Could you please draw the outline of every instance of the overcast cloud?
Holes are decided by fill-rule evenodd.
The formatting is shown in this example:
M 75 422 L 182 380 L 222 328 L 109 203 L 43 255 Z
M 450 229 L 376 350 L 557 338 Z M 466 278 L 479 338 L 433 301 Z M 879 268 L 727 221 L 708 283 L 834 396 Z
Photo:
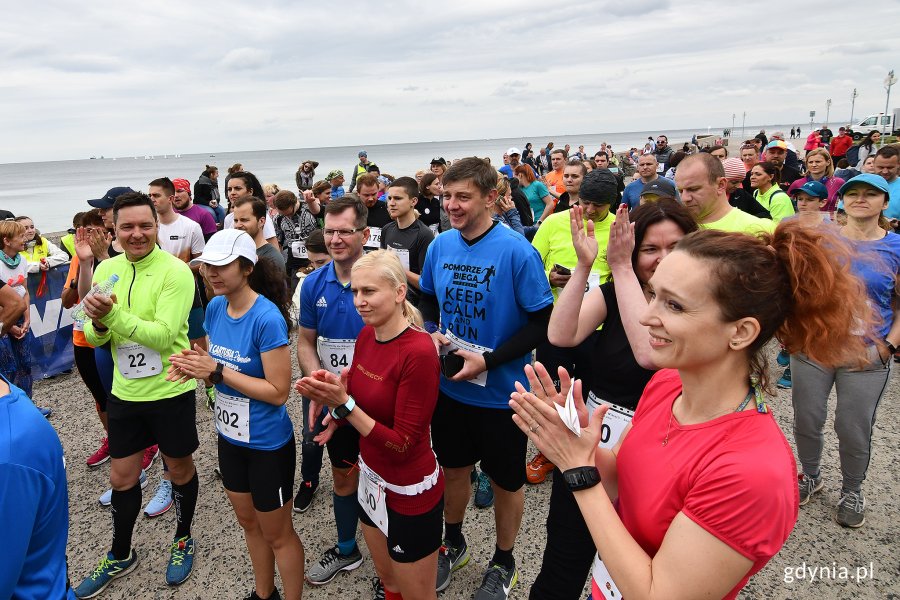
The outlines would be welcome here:
M 900 1 L 878 0 L 854 6 L 826 0 L 736 3 L 704 0 L 536 1 L 500 2 L 463 0 L 441 3 L 399 0 L 308 2 L 252 1 L 72 2 L 59 0 L 23 3 L 6 12 L 0 30 L 0 129 L 3 135 L 0 162 L 286 148 L 602 132 L 730 126 L 732 113 L 746 112 L 748 124 L 807 122 L 809 109 L 824 117 L 826 98 L 832 98 L 831 123 L 849 119 L 851 89 L 858 88 L 855 116 L 884 110 L 883 80 L 899 55 L 900 41 L 886 26 L 900 23 Z M 900 86 L 895 86 L 893 106 L 900 106 Z

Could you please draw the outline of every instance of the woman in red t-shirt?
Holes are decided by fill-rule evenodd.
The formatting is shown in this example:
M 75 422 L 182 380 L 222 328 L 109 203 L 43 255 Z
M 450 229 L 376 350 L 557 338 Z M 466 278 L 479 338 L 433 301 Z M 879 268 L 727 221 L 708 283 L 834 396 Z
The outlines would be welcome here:
M 339 378 L 325 370 L 316 371 L 298 382 L 297 389 L 305 396 L 332 409 L 324 421 L 328 428 L 316 439 L 321 443 L 335 427 L 335 420 L 345 421 L 360 432 L 360 479 L 358 497 L 364 536 L 385 590 L 385 599 L 436 599 L 435 576 L 443 526 L 443 500 L 444 478 L 430 444 L 430 423 L 437 399 L 439 382 L 439 361 L 431 337 L 415 325 L 421 325 L 421 315 L 406 299 L 407 284 L 404 270 L 395 253 L 385 250 L 369 253 L 354 264 L 351 277 L 355 305 L 365 324 L 357 339 L 352 363 Z
M 792 451 L 764 401 L 762 390 L 768 387 L 761 352 L 774 335 L 792 352 L 801 348 L 817 354 L 817 361 L 833 365 L 855 358 L 865 345 L 864 337 L 851 333 L 872 320 L 860 282 L 847 270 L 851 250 L 832 233 L 784 221 L 773 235 L 759 238 L 743 234 L 704 230 L 685 236 L 657 268 L 649 282 L 650 302 L 640 321 L 648 329 L 652 360 L 662 368 L 648 383 L 632 421 L 612 450 L 597 448 L 607 407 L 598 408 L 590 422 L 581 397 L 581 385 L 561 372 L 561 393 L 557 393 L 544 367 L 525 368 L 535 394 L 520 387 L 511 400 L 517 425 L 561 470 L 578 503 L 599 553 L 592 570 L 593 598 L 732 598 L 782 548 L 798 516 L 798 490 Z M 571 387 L 581 429 L 579 437 L 567 430 L 553 403 L 565 405 Z

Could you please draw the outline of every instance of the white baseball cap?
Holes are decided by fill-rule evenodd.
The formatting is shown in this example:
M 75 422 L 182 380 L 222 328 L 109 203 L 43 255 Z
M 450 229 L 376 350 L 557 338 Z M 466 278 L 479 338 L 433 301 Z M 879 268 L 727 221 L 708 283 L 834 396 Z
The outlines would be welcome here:
M 507 155 L 511 155 L 515 154 L 517 155 L 521 155 L 521 151 L 517 148 L 513 147 L 507 150 Z
M 198 257 L 190 261 L 191 266 L 195 266 L 201 263 L 205 263 L 217 266 L 223 266 L 231 263 L 239 257 L 244 257 L 256 265 L 257 259 L 256 245 L 253 239 L 247 232 L 237 229 L 223 229 L 212 236 L 206 244 L 203 253 Z

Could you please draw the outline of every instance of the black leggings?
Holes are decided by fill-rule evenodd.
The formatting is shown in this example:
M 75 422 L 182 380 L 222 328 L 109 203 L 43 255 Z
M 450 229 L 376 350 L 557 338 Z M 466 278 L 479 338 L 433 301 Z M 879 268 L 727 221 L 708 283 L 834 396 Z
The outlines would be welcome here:
M 95 357 L 95 349 L 91 347 L 76 346 L 73 346 L 75 363 L 79 373 L 83 381 L 93 396 L 99 412 L 106 412 L 107 398 L 107 392 L 101 381 L 97 368 Z
M 552 488 L 547 521 L 547 542 L 545 547 L 541 569 L 531 589 L 529 596 L 529 600 L 577 600 L 581 598 L 596 550 L 594 543 L 573 494 L 565 485 L 561 472 L 555 468 L 553 472 Z

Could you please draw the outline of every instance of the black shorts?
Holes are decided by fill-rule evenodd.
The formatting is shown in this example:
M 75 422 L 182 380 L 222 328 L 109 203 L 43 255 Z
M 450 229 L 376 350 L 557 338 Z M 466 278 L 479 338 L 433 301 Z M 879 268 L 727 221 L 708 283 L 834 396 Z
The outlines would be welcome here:
M 236 493 L 251 493 L 254 509 L 260 512 L 269 512 L 280 508 L 293 500 L 294 476 L 296 464 L 296 451 L 294 435 L 284 446 L 274 450 L 263 450 L 248 448 L 231 443 L 218 434 L 218 460 L 224 486 L 226 490 Z
M 440 392 L 432 420 L 432 443 L 440 465 L 446 468 L 459 468 L 473 465 L 480 460 L 482 470 L 503 490 L 515 492 L 525 484 L 526 478 L 525 470 L 527 443 L 527 438 L 512 420 L 513 409 L 491 409 L 464 404 Z
M 328 451 L 329 459 L 333 468 L 342 469 L 349 469 L 357 463 L 359 455 L 359 433 L 354 427 L 347 424 L 338 427 L 326 445 Z
M 432 509 L 425 513 L 417 515 L 408 515 L 397 513 L 387 506 L 388 526 L 387 546 L 389 555 L 397 563 L 411 563 L 426 557 L 439 549 L 442 543 L 444 498 L 442 497 Z M 360 505 L 359 510 L 360 521 L 366 526 L 378 528 Z
M 163 455 L 175 458 L 181 458 L 189 456 L 198 448 L 199 444 L 196 422 L 196 394 L 194 389 L 174 397 L 152 401 L 124 401 L 112 396 L 107 405 L 107 410 L 109 429 L 109 453 L 112 458 L 126 458 L 157 443 Z

